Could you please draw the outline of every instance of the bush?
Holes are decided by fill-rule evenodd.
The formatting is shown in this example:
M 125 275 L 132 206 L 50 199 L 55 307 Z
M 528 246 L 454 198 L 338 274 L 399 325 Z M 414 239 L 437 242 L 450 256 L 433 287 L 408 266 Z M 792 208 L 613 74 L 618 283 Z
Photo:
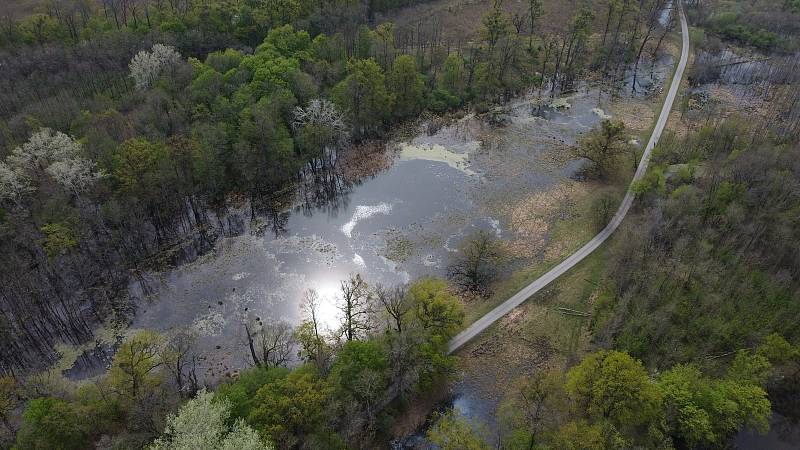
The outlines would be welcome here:
M 88 435 L 85 429 L 85 418 L 77 414 L 73 406 L 64 400 L 48 397 L 42 397 L 30 401 L 23 414 L 23 425 L 17 435 L 17 446 L 21 449 L 41 450 L 52 449 L 61 449 L 66 450 L 87 448 L 88 444 Z
M 603 192 L 593 201 L 591 210 L 593 223 L 596 230 L 599 231 L 606 227 L 613 217 L 617 208 L 618 202 L 614 195 L 607 192 Z

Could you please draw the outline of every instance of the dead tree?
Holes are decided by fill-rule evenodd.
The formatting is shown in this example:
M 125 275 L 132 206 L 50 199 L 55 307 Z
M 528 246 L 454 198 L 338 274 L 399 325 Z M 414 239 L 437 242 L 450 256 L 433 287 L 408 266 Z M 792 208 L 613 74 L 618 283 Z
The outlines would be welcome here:
M 259 367 L 278 367 L 285 366 L 289 361 L 294 346 L 293 331 L 291 327 L 288 323 L 281 321 L 269 323 L 265 323 L 257 318 L 252 324 L 245 324 L 245 330 L 252 359 L 255 365 Z

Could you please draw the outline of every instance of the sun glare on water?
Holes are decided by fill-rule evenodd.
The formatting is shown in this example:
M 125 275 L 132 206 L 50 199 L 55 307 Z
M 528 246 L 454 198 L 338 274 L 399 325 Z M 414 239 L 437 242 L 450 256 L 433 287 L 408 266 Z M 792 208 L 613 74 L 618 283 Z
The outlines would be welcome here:
M 340 312 L 336 307 L 337 299 L 340 293 L 340 279 L 333 274 L 325 274 L 325 276 L 319 277 L 313 284 L 314 288 L 319 296 L 318 317 L 321 325 L 328 331 L 334 331 L 339 325 Z

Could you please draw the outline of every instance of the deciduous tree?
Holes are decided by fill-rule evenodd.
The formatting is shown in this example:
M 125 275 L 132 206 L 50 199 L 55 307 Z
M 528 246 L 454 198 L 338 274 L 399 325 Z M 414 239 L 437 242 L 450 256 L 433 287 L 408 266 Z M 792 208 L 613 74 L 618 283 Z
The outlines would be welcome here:
M 137 89 L 144 90 L 148 88 L 161 76 L 173 67 L 181 60 L 181 56 L 173 47 L 162 44 L 155 44 L 150 51 L 143 50 L 134 55 L 129 65 L 130 75 L 134 81 Z
M 593 165 L 592 169 L 600 178 L 605 179 L 610 175 L 617 156 L 626 151 L 629 145 L 624 123 L 620 121 L 604 120 L 601 124 L 600 128 L 595 128 L 582 139 L 574 149 L 574 154 L 578 157 L 584 158 L 590 160 Z
M 333 100 L 349 115 L 356 137 L 362 137 L 376 134 L 382 130 L 384 123 L 390 115 L 393 100 L 392 96 L 386 89 L 385 77 L 382 68 L 372 59 L 361 59 L 348 62 L 347 67 L 348 76 L 334 87 L 332 94 Z
M 360 274 L 350 276 L 347 280 L 343 280 L 340 285 L 340 293 L 341 297 L 337 300 L 337 307 L 341 314 L 341 328 L 340 332 L 346 341 L 352 341 L 364 337 L 365 333 L 373 328 L 372 317 L 372 297 L 368 285 L 363 279 Z
M 577 402 L 579 410 L 587 412 L 590 417 L 609 420 L 618 427 L 644 424 L 657 418 L 661 408 L 661 394 L 649 377 L 641 362 L 632 358 L 626 353 L 615 351 L 600 351 L 586 357 L 583 361 L 568 372 L 565 389 Z
M 412 285 L 409 289 L 409 297 L 416 318 L 431 335 L 438 336 L 445 340 L 452 336 L 461 325 L 464 316 L 463 307 L 457 297 L 451 294 L 445 281 L 433 278 L 423 278 Z
M 244 422 L 240 417 L 229 427 L 230 409 L 230 402 L 225 399 L 215 399 L 212 393 L 201 390 L 194 399 L 190 400 L 179 409 L 178 413 L 169 417 L 163 434 L 150 446 L 150 450 L 193 450 L 197 449 L 222 450 L 270 450 L 274 448 L 271 444 L 263 442 L 258 433 Z
M 487 443 L 473 428 L 466 419 L 454 410 L 450 410 L 446 414 L 439 416 L 434 425 L 426 433 L 427 438 L 443 450 L 488 450 L 491 448 Z

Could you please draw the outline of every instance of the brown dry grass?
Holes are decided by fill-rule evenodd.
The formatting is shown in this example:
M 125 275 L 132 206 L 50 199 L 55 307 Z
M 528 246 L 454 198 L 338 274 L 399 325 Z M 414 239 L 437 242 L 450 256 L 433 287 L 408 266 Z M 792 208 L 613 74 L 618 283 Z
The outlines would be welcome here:
M 4 0 L 0 2 L 0 17 L 8 17 L 12 19 L 17 20 L 28 15 L 41 11 L 45 2 L 44 0 Z
M 569 180 L 565 180 L 548 190 L 537 193 L 510 203 L 501 208 L 500 212 L 509 225 L 510 230 L 514 233 L 514 238 L 507 243 L 505 250 L 510 256 L 527 259 L 539 254 L 545 250 L 548 236 L 555 221 L 560 220 L 569 215 L 574 205 L 575 198 L 585 190 L 584 184 Z
M 652 126 L 656 114 L 652 107 L 647 103 L 642 102 L 636 99 L 625 98 L 615 102 L 609 107 L 610 114 L 616 119 L 624 121 L 629 132 L 633 134 L 639 134 L 647 132 Z
M 345 179 L 351 182 L 374 176 L 390 167 L 395 157 L 395 153 L 385 141 L 368 141 L 351 147 L 342 154 L 338 163 L 338 167 Z
M 479 25 L 483 17 L 493 4 L 493 0 L 434 0 L 378 15 L 376 23 L 393 22 L 399 29 L 416 30 L 419 24 L 423 30 L 436 26 L 441 33 L 443 40 L 454 42 L 464 42 L 476 38 L 480 29 Z M 577 9 L 578 0 L 544 0 L 544 14 L 539 26 L 544 32 L 554 32 L 563 30 Z M 503 8 L 511 14 L 517 12 L 525 15 L 527 9 L 527 2 L 516 1 L 512 2 L 503 2 Z

